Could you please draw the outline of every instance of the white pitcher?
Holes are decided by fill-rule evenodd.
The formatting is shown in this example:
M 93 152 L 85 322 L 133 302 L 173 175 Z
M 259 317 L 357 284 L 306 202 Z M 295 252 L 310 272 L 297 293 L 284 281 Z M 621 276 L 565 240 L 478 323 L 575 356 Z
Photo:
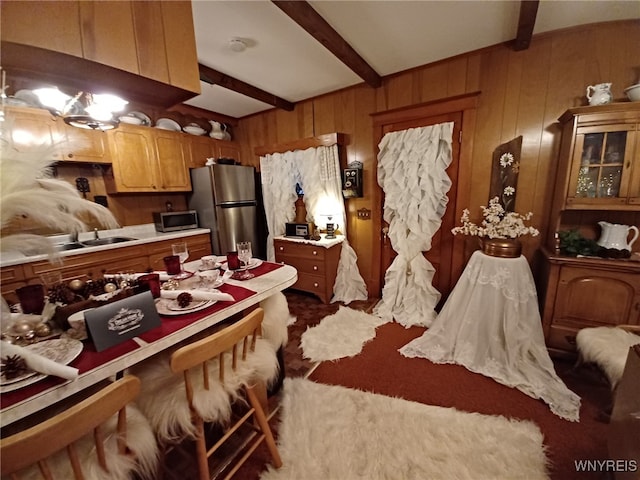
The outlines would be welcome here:
M 633 244 L 637 239 L 639 235 L 639 231 L 638 227 L 619 224 L 614 224 L 603 221 L 598 222 L 602 230 L 600 237 L 597 244 L 605 248 L 609 248 L 621 250 L 631 250 Z M 632 239 L 628 243 L 628 237 L 630 232 L 635 232 Z
M 612 100 L 612 96 L 611 89 L 612 83 L 603 83 L 595 85 L 591 85 L 586 88 L 586 96 L 591 106 L 609 104 Z
M 211 131 L 209 135 L 212 138 L 222 140 L 222 139 L 226 139 L 226 133 L 223 128 L 223 126 L 221 123 L 211 120 L 209 120 L 209 124 L 210 123 L 212 127 Z

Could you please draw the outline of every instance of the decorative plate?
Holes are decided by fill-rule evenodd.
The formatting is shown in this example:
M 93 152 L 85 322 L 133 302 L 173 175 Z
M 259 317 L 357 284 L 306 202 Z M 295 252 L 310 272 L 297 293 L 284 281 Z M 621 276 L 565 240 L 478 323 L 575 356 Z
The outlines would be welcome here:
M 168 118 L 161 118 L 156 121 L 156 128 L 175 131 L 181 131 L 181 128 L 179 124 L 173 120 Z
M 133 112 L 129 112 L 129 115 L 137 118 L 141 121 L 141 125 L 146 126 L 150 126 L 151 124 L 151 118 L 142 112 L 136 111 L 131 111 Z
M 196 312 L 208 308 L 217 302 L 213 300 L 195 301 L 191 302 L 188 306 L 183 308 L 178 305 L 177 300 L 162 298 L 156 299 L 156 308 L 159 314 L 167 316 L 171 316 L 182 315 Z
M 59 339 L 47 340 L 23 347 L 26 349 L 63 365 L 67 365 L 73 361 L 82 352 L 83 344 L 78 340 L 67 338 L 61 338 Z M 37 372 L 29 372 L 21 376 L 8 380 L 1 376 L 0 379 L 0 392 L 4 393 L 16 390 L 32 384 L 48 376 Z

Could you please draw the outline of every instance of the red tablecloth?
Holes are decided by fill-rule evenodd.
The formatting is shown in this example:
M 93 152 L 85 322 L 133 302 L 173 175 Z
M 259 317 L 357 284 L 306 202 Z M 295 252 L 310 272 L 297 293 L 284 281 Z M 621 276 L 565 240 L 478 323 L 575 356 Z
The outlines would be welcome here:
M 234 303 L 245 299 L 257 293 L 244 287 L 225 284 L 218 288 L 222 292 L 231 294 L 234 298 L 234 302 L 226 302 L 220 301 L 208 308 L 194 313 L 178 316 L 161 316 L 161 325 L 138 336 L 148 343 L 154 342 Z M 110 347 L 101 352 L 97 352 L 92 342 L 85 341 L 82 353 L 70 365 L 79 369 L 80 375 L 140 347 L 135 341 L 129 340 L 123 343 Z M 1 393 L 0 398 L 0 408 L 4 408 L 66 381 L 56 377 L 48 376 L 34 384 L 11 392 Z M 282 266 L 266 262 L 253 270 L 263 269 L 262 275 Z

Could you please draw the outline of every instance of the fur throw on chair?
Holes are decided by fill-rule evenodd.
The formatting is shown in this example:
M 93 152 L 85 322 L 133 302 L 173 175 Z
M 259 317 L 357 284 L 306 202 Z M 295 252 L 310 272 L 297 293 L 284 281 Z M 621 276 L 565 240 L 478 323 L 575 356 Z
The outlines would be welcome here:
M 95 480 L 117 480 L 133 478 L 150 479 L 157 478 L 157 470 L 159 458 L 159 453 L 155 436 L 146 418 L 134 407 L 130 405 L 126 407 L 127 421 L 127 445 L 134 455 L 122 455 L 117 452 L 117 415 L 113 416 L 109 421 L 105 423 L 102 432 L 105 439 L 105 450 L 106 462 L 109 467 L 109 472 L 102 469 L 98 463 L 93 439 L 87 435 L 75 443 L 85 478 Z M 75 479 L 65 448 L 52 457 L 47 460 L 55 479 Z M 19 478 L 25 480 L 39 480 L 43 478 L 37 465 L 32 466 L 20 472 Z
M 630 347 L 640 343 L 640 336 L 618 327 L 594 327 L 581 329 L 576 335 L 576 344 L 580 357 L 579 361 L 596 364 L 603 372 L 608 379 L 612 390 L 616 387 L 622 376 Z
M 183 374 L 173 374 L 170 369 L 170 358 L 172 351 L 160 354 L 131 368 L 130 372 L 140 378 L 142 385 L 141 392 L 136 403 L 152 425 L 158 439 L 162 443 L 172 443 L 195 435 L 184 387 Z M 249 385 L 257 380 L 262 380 L 267 386 L 277 378 L 279 367 L 275 350 L 270 341 L 259 337 L 256 342 L 255 351 L 248 354 L 247 361 L 239 362 L 239 368 L 233 372 L 231 368 L 231 358 L 225 358 L 225 379 L 224 384 L 219 381 L 219 361 L 209 360 L 209 374 L 210 388 L 207 392 L 204 388 L 202 374 L 196 368 L 190 372 L 194 387 L 194 404 L 200 416 L 208 423 L 224 423 L 230 418 L 232 403 L 237 400 L 244 385 Z
M 288 332 L 287 327 L 295 322 L 297 318 L 290 314 L 286 297 L 282 292 L 278 292 L 265 299 L 260 302 L 260 306 L 264 311 L 264 318 L 262 324 L 262 336 L 271 342 L 276 350 L 282 346 L 286 346 L 288 339 Z

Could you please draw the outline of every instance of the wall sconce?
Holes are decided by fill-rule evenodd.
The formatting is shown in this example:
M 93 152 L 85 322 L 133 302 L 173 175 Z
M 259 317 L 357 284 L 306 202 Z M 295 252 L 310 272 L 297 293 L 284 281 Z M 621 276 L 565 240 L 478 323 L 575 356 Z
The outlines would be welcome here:
M 66 123 L 75 127 L 96 130 L 108 130 L 118 127 L 119 121 L 112 113 L 123 110 L 128 102 L 114 95 L 108 94 L 92 94 L 85 92 L 79 92 L 74 98 L 55 88 L 41 88 L 33 91 L 43 106 L 51 111 L 54 115 L 61 116 Z

